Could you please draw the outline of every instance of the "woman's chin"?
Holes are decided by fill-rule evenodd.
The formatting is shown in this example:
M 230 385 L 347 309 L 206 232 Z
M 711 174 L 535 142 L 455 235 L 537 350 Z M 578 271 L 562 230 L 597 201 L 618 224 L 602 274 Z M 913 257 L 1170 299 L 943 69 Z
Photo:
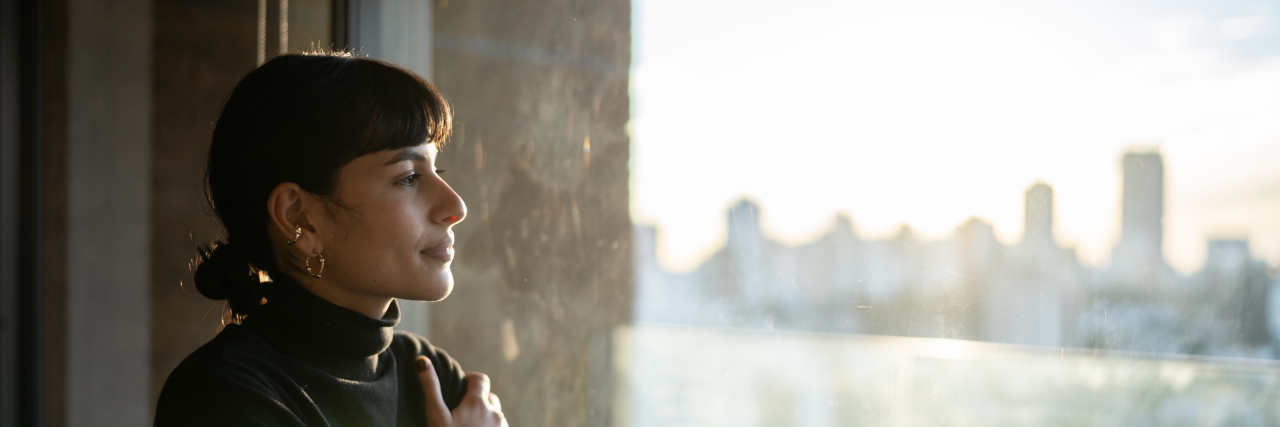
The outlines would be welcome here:
M 423 287 L 421 294 L 414 299 L 431 302 L 440 301 L 450 295 L 453 289 L 454 283 L 451 273 L 445 270 L 441 277 Z
M 424 301 L 433 302 L 437 302 L 444 299 L 451 294 L 453 288 L 452 283 L 449 283 L 444 289 L 434 295 L 429 296 L 428 298 L 424 299 Z

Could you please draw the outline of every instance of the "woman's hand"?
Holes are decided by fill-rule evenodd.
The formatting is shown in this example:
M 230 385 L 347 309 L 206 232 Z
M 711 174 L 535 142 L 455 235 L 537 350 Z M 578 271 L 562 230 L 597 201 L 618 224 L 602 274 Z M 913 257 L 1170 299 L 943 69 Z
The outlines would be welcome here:
M 443 400 L 439 380 L 429 359 L 424 356 L 419 356 L 415 363 L 426 398 L 426 414 L 429 425 L 433 427 L 509 427 L 501 409 L 501 405 L 497 395 L 491 393 L 489 379 L 485 374 L 472 372 L 466 374 L 467 392 L 457 408 L 450 412 Z

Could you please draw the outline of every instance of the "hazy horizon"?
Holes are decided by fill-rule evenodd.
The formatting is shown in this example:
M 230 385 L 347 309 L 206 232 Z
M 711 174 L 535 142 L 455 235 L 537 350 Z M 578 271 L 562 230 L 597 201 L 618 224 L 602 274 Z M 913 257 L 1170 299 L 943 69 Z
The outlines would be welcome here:
M 659 227 L 659 260 L 676 271 L 690 269 L 723 244 L 725 208 L 745 196 L 759 202 L 764 232 L 787 244 L 803 244 L 827 231 L 836 212 L 848 213 L 861 237 L 886 238 L 906 223 L 925 239 L 942 238 L 973 215 L 992 223 L 1000 240 L 1009 245 L 1021 238 L 1023 191 L 1038 180 L 1055 189 L 1055 235 L 1060 245 L 1076 248 L 1084 265 L 1104 265 L 1119 234 L 1120 156 L 1132 146 L 1159 147 L 1166 161 L 1165 255 L 1183 273 L 1200 268 L 1207 238 L 1248 237 L 1253 253 L 1273 266 L 1280 264 L 1280 120 L 1280 31 L 1280 5 L 1244 1 L 1132 2 L 872 1 L 846 2 L 814 0 L 796 2 L 636 0 L 633 4 L 632 214 L 636 222 Z

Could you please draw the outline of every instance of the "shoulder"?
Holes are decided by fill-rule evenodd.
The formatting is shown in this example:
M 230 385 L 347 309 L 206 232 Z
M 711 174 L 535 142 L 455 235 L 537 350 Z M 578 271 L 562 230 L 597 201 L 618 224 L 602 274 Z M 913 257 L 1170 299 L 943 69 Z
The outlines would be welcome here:
M 246 365 L 243 359 L 266 355 L 273 352 L 263 339 L 250 329 L 239 325 L 233 324 L 228 326 L 211 340 L 186 357 L 173 371 L 166 382 L 166 389 L 171 383 L 175 386 L 183 385 L 195 381 L 216 381 L 220 382 L 248 380 L 256 376 L 253 369 Z
M 399 359 L 412 360 L 420 355 L 427 356 L 435 365 L 448 367 L 462 373 L 459 363 L 449 356 L 447 352 L 433 345 L 425 338 L 419 335 L 407 332 L 396 331 L 394 335 L 390 349 Z
M 397 352 L 402 351 L 413 353 L 416 355 L 426 355 L 437 351 L 444 352 L 430 343 L 427 339 L 419 335 L 410 332 L 396 331 L 393 336 L 391 348 Z
M 170 374 L 163 387 L 157 406 L 155 426 L 184 425 L 192 426 L 211 425 L 286 426 L 304 425 L 289 409 L 275 384 L 262 374 L 246 367 L 228 355 L 245 340 L 244 331 L 229 327 L 208 343 L 189 356 Z

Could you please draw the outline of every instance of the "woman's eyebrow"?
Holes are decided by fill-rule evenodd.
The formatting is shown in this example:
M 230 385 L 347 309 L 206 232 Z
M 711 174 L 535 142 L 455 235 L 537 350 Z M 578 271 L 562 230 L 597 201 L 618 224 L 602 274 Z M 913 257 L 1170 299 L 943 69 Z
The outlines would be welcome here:
M 424 162 L 427 160 L 424 154 L 413 148 L 409 148 L 401 151 L 394 156 L 394 157 L 384 164 L 383 166 L 390 165 L 408 160 L 412 160 Z

